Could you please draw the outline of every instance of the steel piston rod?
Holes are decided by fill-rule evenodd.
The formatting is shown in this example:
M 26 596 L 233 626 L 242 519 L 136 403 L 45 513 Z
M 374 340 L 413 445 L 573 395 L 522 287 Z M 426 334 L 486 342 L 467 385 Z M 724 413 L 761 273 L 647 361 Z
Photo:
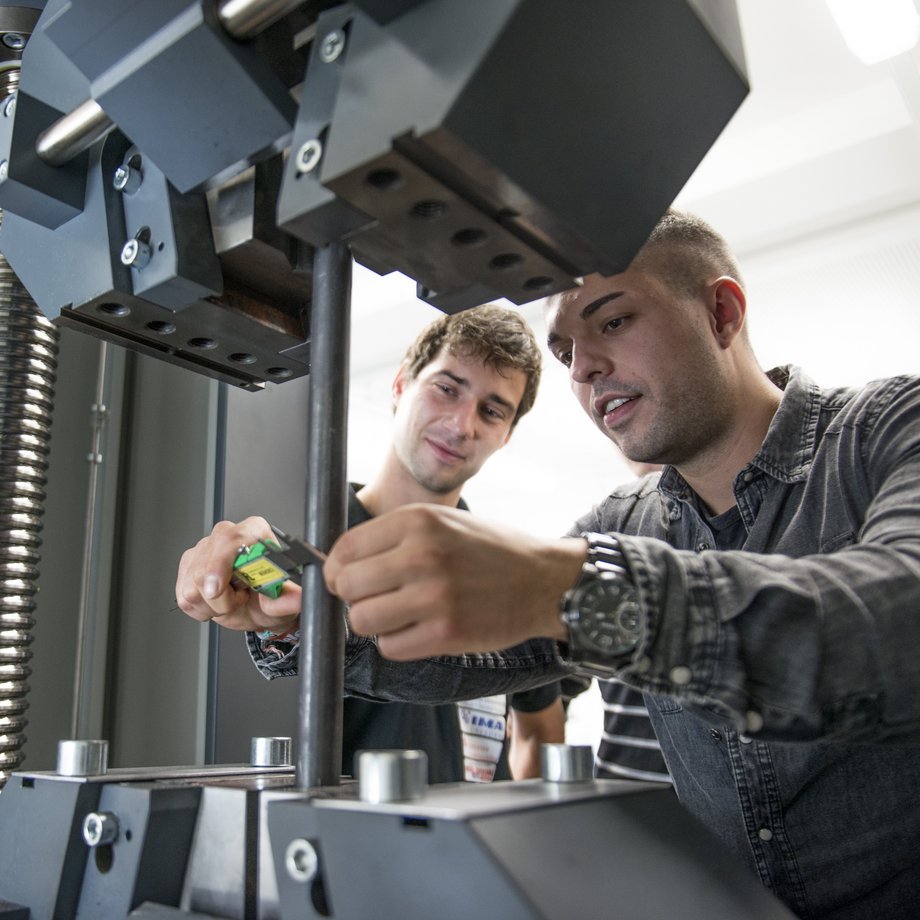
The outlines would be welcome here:
M 36 152 L 43 161 L 52 166 L 62 166 L 103 138 L 115 128 L 115 124 L 105 113 L 95 100 L 88 99 L 60 118 L 39 135 L 36 145 Z M 218 9 L 218 18 L 226 32 L 237 40 L 246 40 L 254 37 L 266 28 L 302 4 L 305 0 L 223 0 Z
M 308 540 L 325 552 L 346 527 L 348 487 L 346 469 L 352 263 L 349 250 L 344 243 L 334 243 L 316 250 L 314 261 L 313 300 L 310 319 L 311 345 L 310 391 L 308 401 L 308 444 L 306 484 L 305 533 Z M 295 756 L 296 778 L 299 788 L 337 785 L 341 774 L 344 662 L 346 636 L 344 603 L 327 591 L 320 566 L 311 565 L 304 568 L 302 584 L 299 735 Z

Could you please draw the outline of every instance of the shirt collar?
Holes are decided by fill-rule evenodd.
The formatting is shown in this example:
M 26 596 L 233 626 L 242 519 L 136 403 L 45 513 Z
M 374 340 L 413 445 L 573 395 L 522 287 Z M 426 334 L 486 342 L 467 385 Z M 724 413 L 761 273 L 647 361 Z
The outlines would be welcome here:
M 818 423 L 821 403 L 821 390 L 801 369 L 791 365 L 772 368 L 767 374 L 771 381 L 784 392 L 778 409 L 770 425 L 762 446 L 749 465 L 761 470 L 779 481 L 792 482 L 805 480 L 812 462 L 815 442 L 814 434 Z M 665 466 L 659 482 L 659 491 L 672 498 L 687 501 L 693 497 L 692 489 L 673 466 Z

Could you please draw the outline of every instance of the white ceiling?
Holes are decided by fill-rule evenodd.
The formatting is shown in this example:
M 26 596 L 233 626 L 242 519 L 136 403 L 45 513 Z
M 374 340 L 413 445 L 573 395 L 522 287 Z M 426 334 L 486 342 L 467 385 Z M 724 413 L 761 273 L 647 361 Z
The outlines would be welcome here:
M 749 96 L 675 203 L 705 218 L 726 236 L 739 254 L 749 292 L 751 332 L 762 363 L 799 362 L 821 383 L 858 383 L 882 374 L 919 371 L 920 313 L 916 305 L 920 282 L 920 49 L 873 67 L 861 64 L 847 48 L 822 0 L 740 0 L 739 7 L 751 86 Z M 544 533 L 557 533 L 628 473 L 612 447 L 582 418 L 559 369 L 548 366 L 537 405 L 506 447 L 466 489 L 472 506 Z M 398 274 L 381 278 L 359 268 L 355 276 L 350 440 L 351 476 L 367 476 L 389 431 L 389 379 L 405 345 L 434 313 L 414 298 L 414 284 Z M 522 308 L 542 340 L 539 303 Z M 578 458 L 578 482 L 561 485 L 561 474 Z

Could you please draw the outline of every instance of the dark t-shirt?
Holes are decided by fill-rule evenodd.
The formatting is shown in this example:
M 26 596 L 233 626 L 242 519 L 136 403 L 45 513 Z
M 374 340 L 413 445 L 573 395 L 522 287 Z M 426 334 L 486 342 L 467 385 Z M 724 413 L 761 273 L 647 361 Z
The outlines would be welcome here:
M 428 756 L 429 783 L 462 781 L 467 778 L 488 779 L 511 779 L 507 758 L 506 729 L 507 707 L 502 697 L 490 697 L 485 700 L 435 706 L 404 703 L 378 703 L 346 696 L 343 709 L 343 775 L 354 776 L 354 757 L 358 751 L 368 749 L 415 749 L 425 751 Z M 537 712 L 549 706 L 559 695 L 558 683 L 511 695 L 509 701 L 512 708 L 525 712 Z M 353 527 L 371 518 L 355 495 L 360 486 L 352 484 L 349 493 L 348 526 Z M 467 509 L 462 500 L 459 507 Z

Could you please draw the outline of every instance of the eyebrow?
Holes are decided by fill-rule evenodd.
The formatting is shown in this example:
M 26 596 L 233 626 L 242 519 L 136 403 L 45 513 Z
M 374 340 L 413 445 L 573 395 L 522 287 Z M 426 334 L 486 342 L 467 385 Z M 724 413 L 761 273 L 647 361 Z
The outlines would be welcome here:
M 487 397 L 486 401 L 494 402 L 504 407 L 509 411 L 513 413 L 517 412 L 517 407 L 497 393 L 492 393 Z M 437 372 L 447 377 L 457 384 L 458 386 L 469 387 L 469 380 L 453 373 L 445 368 Z
M 583 308 L 579 315 L 582 320 L 587 320 L 591 316 L 601 307 L 607 303 L 624 295 L 625 291 L 616 291 L 605 295 L 591 302 Z
M 626 291 L 615 291 L 604 295 L 596 299 L 588 304 L 580 311 L 579 316 L 581 320 L 586 321 L 599 309 L 606 304 L 624 295 Z M 561 337 L 555 333 L 550 333 L 547 338 L 547 345 L 550 346 L 559 341 Z

